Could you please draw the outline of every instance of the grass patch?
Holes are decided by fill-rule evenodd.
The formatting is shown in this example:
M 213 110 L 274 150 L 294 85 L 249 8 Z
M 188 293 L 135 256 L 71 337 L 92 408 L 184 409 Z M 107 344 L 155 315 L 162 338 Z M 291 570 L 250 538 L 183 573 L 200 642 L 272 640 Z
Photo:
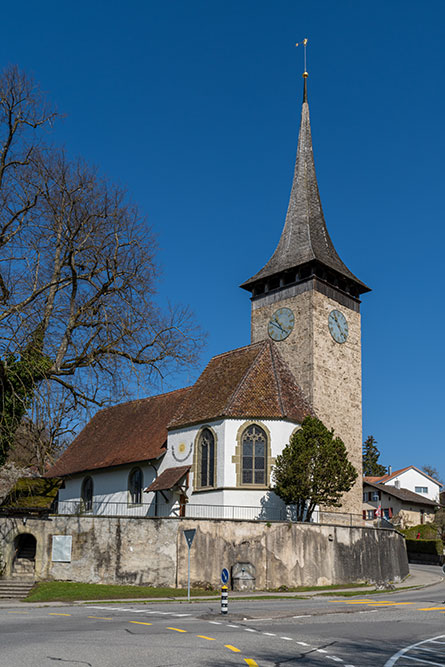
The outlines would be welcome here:
M 93 584 L 54 581 L 37 583 L 24 601 L 31 602 L 64 601 L 69 602 L 83 600 L 98 600 L 152 598 L 179 597 L 187 597 L 187 589 L 157 588 L 145 586 Z M 208 596 L 215 595 L 215 591 L 209 591 L 202 589 L 191 589 L 191 595 Z
M 344 585 L 339 584 L 335 585 L 313 586 L 286 587 L 280 587 L 276 589 L 269 589 L 273 592 L 308 592 L 313 591 L 336 590 L 341 590 L 354 588 L 362 588 L 370 585 L 367 583 L 349 583 Z

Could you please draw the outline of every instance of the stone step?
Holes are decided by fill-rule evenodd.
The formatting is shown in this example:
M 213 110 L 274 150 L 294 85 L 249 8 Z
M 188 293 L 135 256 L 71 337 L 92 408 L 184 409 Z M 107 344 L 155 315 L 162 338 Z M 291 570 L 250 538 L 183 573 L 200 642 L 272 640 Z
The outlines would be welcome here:
M 26 597 L 34 585 L 35 582 L 33 580 L 25 581 L 15 580 L 17 581 L 7 580 L 0 580 L 0 599 L 10 598 L 19 599 Z

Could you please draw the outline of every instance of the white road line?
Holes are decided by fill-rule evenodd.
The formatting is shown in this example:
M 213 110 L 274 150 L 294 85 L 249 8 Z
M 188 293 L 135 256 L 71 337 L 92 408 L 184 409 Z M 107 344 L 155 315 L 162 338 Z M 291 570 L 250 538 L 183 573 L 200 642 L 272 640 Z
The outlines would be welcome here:
M 253 633 L 257 632 L 257 630 L 250 628 L 244 628 L 244 630 L 250 632 L 255 632 Z
M 326 658 L 332 660 L 336 662 L 343 662 L 343 659 L 340 658 L 336 656 L 333 656 L 327 655 Z
M 293 641 L 292 638 L 284 636 L 280 636 L 280 639 L 289 641 Z
M 317 652 L 325 654 L 328 653 L 326 650 L 322 649 L 316 649 Z
M 305 642 L 299 641 L 296 642 L 296 643 L 303 646 L 309 646 L 309 644 Z
M 221 625 L 223 623 L 219 622 L 213 621 L 207 621 L 211 624 L 217 625 Z
M 228 624 L 227 628 L 228 627 L 235 628 L 239 628 L 239 626 L 231 624 Z
M 278 636 L 275 633 L 265 632 L 261 633 L 266 636 Z
M 404 656 L 405 660 L 406 658 L 413 659 L 406 655 L 410 651 L 424 644 L 431 642 L 438 642 L 438 640 L 445 639 L 445 635 L 440 635 L 411 645 L 402 649 L 395 654 L 385 663 L 384 667 L 393 667 L 396 663 L 400 657 Z M 431 662 L 429 664 L 437 665 L 441 663 L 435 663 Z M 443 662 L 440 666 L 443 667 Z
M 310 617 L 313 615 L 300 615 L 298 616 L 293 616 L 292 618 L 296 619 L 301 618 Z

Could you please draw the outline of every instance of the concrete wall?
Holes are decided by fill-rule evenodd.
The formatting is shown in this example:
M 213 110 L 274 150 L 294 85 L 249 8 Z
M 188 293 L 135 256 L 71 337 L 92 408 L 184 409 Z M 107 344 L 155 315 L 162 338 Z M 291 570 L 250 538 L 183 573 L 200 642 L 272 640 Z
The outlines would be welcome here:
M 251 562 L 256 569 L 256 588 L 261 589 L 282 586 L 335 584 L 359 581 L 397 581 L 409 574 L 404 538 L 394 531 L 369 528 L 304 524 L 180 519 L 145 519 L 51 516 L 49 520 L 29 519 L 24 526 L 21 518 L 0 518 L 0 543 L 7 565 L 6 577 L 11 576 L 14 538 L 21 533 L 32 533 L 37 539 L 36 580 L 66 580 L 82 582 L 185 586 L 187 574 L 187 547 L 183 533 L 184 529 L 195 528 L 196 533 L 191 552 L 191 578 L 194 583 L 208 582 L 217 587 L 220 582 L 220 572 L 223 567 L 231 568 L 236 562 Z M 73 544 L 71 563 L 52 562 L 52 535 L 72 535 Z

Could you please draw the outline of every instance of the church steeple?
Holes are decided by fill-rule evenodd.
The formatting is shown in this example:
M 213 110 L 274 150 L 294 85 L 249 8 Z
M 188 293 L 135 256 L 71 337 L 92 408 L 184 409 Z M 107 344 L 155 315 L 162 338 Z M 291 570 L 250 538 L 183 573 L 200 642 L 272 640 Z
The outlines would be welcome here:
M 285 223 L 277 248 L 269 261 L 259 272 L 240 286 L 245 289 L 252 292 L 253 297 L 313 278 L 317 278 L 331 287 L 357 300 L 360 294 L 371 290 L 344 265 L 337 253 L 327 230 L 320 198 L 314 163 L 307 91 L 307 72 L 303 73 L 304 82 L 302 112 L 294 176 Z

